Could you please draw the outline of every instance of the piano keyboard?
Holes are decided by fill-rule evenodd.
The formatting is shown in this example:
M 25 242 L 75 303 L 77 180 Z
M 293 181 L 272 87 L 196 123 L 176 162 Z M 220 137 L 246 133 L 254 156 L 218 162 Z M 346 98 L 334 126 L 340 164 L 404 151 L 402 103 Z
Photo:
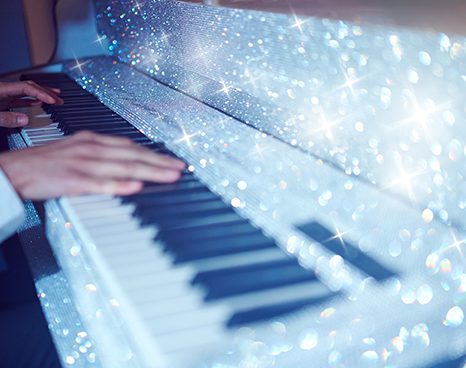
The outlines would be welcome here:
M 232 329 L 294 311 L 336 295 L 317 279 L 314 273 L 301 267 L 295 258 L 291 258 L 276 246 L 274 241 L 236 213 L 187 170 L 178 182 L 170 184 L 148 183 L 141 192 L 124 198 L 108 196 L 89 196 L 61 199 L 60 204 L 74 228 L 85 243 L 94 244 L 115 284 L 124 294 L 134 314 L 170 362 L 180 356 L 188 356 L 192 349 L 210 346 L 221 341 Z M 171 154 L 161 143 L 152 141 L 65 76 L 53 74 L 23 76 L 41 85 L 62 88 L 61 98 L 66 102 L 63 106 L 43 106 L 43 108 L 15 109 L 29 115 L 30 124 L 23 129 L 23 136 L 30 146 L 39 146 L 82 130 L 91 130 L 99 133 L 125 136 L 158 152 Z

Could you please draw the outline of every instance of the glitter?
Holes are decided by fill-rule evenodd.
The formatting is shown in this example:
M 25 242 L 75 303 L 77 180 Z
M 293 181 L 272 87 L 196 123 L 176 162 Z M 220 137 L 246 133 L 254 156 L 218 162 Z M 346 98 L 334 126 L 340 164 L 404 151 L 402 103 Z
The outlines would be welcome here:
M 428 304 L 432 299 L 433 295 L 432 289 L 429 284 L 425 284 L 421 286 L 420 286 L 417 291 L 417 301 L 422 305 Z
M 411 234 L 410 233 L 407 229 L 404 229 L 399 231 L 399 238 L 403 241 L 407 241 L 411 238 Z
M 97 287 L 96 289 L 95 285 L 91 284 L 87 284 L 85 287 L 85 289 L 89 292 L 93 292 L 97 291 Z
M 330 353 L 328 360 L 329 365 L 331 365 L 338 364 L 343 358 L 343 356 L 339 351 L 335 350 Z
M 406 293 L 402 295 L 402 301 L 406 304 L 411 304 L 415 302 L 416 300 L 416 293 L 414 290 L 410 289 L 406 292 Z
M 462 324 L 464 318 L 464 314 L 462 309 L 458 306 L 455 306 L 450 309 L 447 313 L 444 320 L 442 321 L 445 326 L 448 326 L 452 328 L 455 328 Z
M 393 241 L 389 244 L 389 253 L 392 257 L 396 257 L 400 255 L 402 250 L 402 246 L 397 240 Z
M 65 225 L 66 228 L 71 228 L 72 226 L 71 222 L 66 222 Z
M 353 184 L 351 180 L 347 180 L 346 182 L 345 180 L 344 188 L 347 190 L 351 190 L 353 188 Z
M 445 223 L 448 219 L 448 215 L 447 211 L 443 210 L 441 210 L 438 215 L 438 219 L 439 218 L 441 222 Z M 434 179 L 435 181 L 435 178 Z
M 239 189 L 241 190 L 245 190 L 247 187 L 247 183 L 244 181 L 239 181 L 238 184 L 237 183 Z
M 419 60 L 421 63 L 422 64 L 427 66 L 431 64 L 431 59 L 430 54 L 424 51 L 420 51 L 419 54 Z
M 424 209 L 422 213 L 422 219 L 427 223 L 431 222 L 433 220 L 434 216 L 433 212 L 429 209 Z
M 433 253 L 429 255 L 426 260 L 425 265 L 428 270 L 428 273 L 432 275 L 437 273 L 440 269 L 439 261 L 439 257 L 438 253 Z
M 361 122 L 356 122 L 355 125 L 355 130 L 362 133 L 364 130 L 364 124 Z
M 400 353 L 403 351 L 404 347 L 404 342 L 403 340 L 399 335 L 391 340 L 391 343 L 394 349 L 399 353 Z
M 336 310 L 335 308 L 328 308 L 321 312 L 320 317 L 320 321 L 322 321 L 328 319 L 335 314 Z
M 448 110 L 443 112 L 442 117 L 443 121 L 449 126 L 453 126 L 455 122 L 455 118 L 454 114 L 450 111 L 449 112 Z
M 451 272 L 452 268 L 452 264 L 451 264 L 450 260 L 445 258 L 446 259 L 442 259 L 439 265 L 440 267 L 440 271 L 443 273 L 447 273 Z
M 280 182 L 279 180 L 278 187 L 283 190 L 287 188 L 287 183 L 285 181 L 281 180 Z
M 231 200 L 231 204 L 233 208 L 234 207 L 236 208 L 240 206 L 241 202 L 242 201 L 238 198 L 234 198 Z
M 70 250 L 70 252 L 74 257 L 75 255 L 75 257 L 79 255 L 81 248 L 79 244 L 72 246 Z
M 298 336 L 298 343 L 301 349 L 306 350 L 310 350 L 314 348 L 317 345 L 318 341 L 318 334 L 315 330 L 311 329 L 309 329 L 301 332 Z
M 378 362 L 378 354 L 374 351 L 370 350 L 372 351 L 367 351 L 362 354 L 361 359 L 363 363 L 364 364 L 365 364 L 369 363 L 374 364 Z
M 66 363 L 71 365 L 75 363 L 76 362 L 75 358 L 71 356 L 67 356 L 65 360 L 66 360 Z
M 263 211 L 267 211 L 270 207 L 267 203 L 262 201 L 261 203 L 260 201 L 260 209 Z

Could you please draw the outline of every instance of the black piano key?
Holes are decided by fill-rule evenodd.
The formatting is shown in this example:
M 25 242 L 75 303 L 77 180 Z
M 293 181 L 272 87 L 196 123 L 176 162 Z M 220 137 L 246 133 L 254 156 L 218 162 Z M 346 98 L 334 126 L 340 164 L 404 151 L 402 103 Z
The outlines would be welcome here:
M 195 218 L 186 219 L 178 222 L 163 224 L 157 224 L 159 228 L 161 233 L 172 230 L 177 231 L 184 231 L 188 229 L 199 228 L 205 226 L 215 225 L 219 225 L 236 221 L 244 221 L 243 218 L 233 211 L 229 212 L 202 216 Z M 144 225 L 142 222 L 141 224 L 143 227 Z
M 182 243 L 180 242 L 175 246 L 168 249 L 173 255 L 175 264 L 183 263 L 191 261 L 215 257 L 242 253 L 277 247 L 275 243 L 272 239 L 265 237 L 260 231 L 256 233 L 243 235 L 230 236 L 227 238 L 217 238 L 208 240 L 204 239 L 198 241 L 188 240 Z
M 190 203 L 195 202 L 218 199 L 218 196 L 208 190 L 203 192 L 191 193 L 182 195 L 172 196 L 145 197 L 141 197 L 136 200 L 132 200 L 128 201 L 123 200 L 123 203 L 127 203 L 129 202 L 134 203 L 139 206 L 151 206 L 155 208 L 158 207 L 164 206 L 164 207 L 176 204 Z
M 344 259 L 360 269 L 377 280 L 380 281 L 395 275 L 396 274 L 385 267 L 372 258 L 362 252 L 355 246 L 347 242 L 342 243 L 339 237 L 318 223 L 312 222 L 297 227 L 301 231 L 311 238 L 317 241 L 332 252 L 339 255 Z
M 100 117 L 119 117 L 118 115 L 111 111 L 100 110 L 96 111 L 89 110 L 87 111 L 61 111 L 63 112 L 54 111 L 51 115 L 51 119 L 56 120 L 64 119 L 73 117 L 78 118 L 91 118 L 99 116 Z
M 123 120 L 118 121 L 114 119 L 113 119 L 106 121 L 107 120 L 99 121 L 89 121 L 81 122 L 63 123 L 61 124 L 64 129 L 69 127 L 74 128 L 82 128 L 84 129 L 89 126 L 94 127 L 98 126 L 103 127 L 111 128 L 114 127 L 127 127 L 134 128 L 134 127 L 125 121 Z
M 162 241 L 168 245 L 175 244 L 182 242 L 186 242 L 186 239 L 193 239 L 200 240 L 220 238 L 225 238 L 232 235 L 239 234 L 249 234 L 262 231 L 261 230 L 253 226 L 246 220 L 242 219 L 224 224 L 216 224 L 189 229 L 183 231 L 177 230 L 168 230 L 157 233 L 157 239 Z
M 202 205 L 200 209 L 194 211 L 190 205 L 191 204 L 185 205 L 188 210 L 183 211 L 181 206 L 175 206 L 177 205 L 170 206 L 164 211 L 152 211 L 150 208 L 146 209 L 136 210 L 134 215 L 141 220 L 141 224 L 156 224 L 160 226 L 171 225 L 177 221 L 182 222 L 188 221 L 192 219 L 203 217 L 207 217 L 218 214 L 232 212 L 232 209 L 217 201 L 212 204 L 206 205 Z
M 82 100 L 83 99 L 73 102 L 72 102 L 65 98 L 65 100 L 64 98 L 65 104 L 61 105 L 54 105 L 54 110 L 57 111 L 74 110 L 72 109 L 83 108 L 88 109 L 93 108 L 97 108 L 101 107 L 107 109 L 107 107 L 101 103 L 101 102 L 96 99 Z
M 182 174 L 177 182 L 178 183 L 182 183 L 195 182 L 200 184 L 196 184 L 196 185 L 203 186 L 203 184 L 199 182 L 197 178 L 196 179 L 192 173 L 185 173 L 187 174 L 182 173 Z M 153 187 L 158 187 L 166 185 L 167 184 L 162 183 L 152 182 L 145 182 L 144 185 L 145 190 L 148 191 Z M 165 152 L 155 151 L 156 152 L 165 155 Z
M 192 285 L 202 285 L 206 292 L 204 299 L 209 301 L 242 294 L 275 288 L 287 285 L 296 284 L 317 279 L 313 273 L 306 270 L 299 265 L 296 260 L 291 258 L 283 260 L 237 267 L 212 271 L 199 272 L 192 281 Z
M 215 197 L 207 200 L 191 201 L 187 203 L 174 203 L 169 206 L 165 206 L 154 208 L 154 206 L 149 203 L 141 202 L 137 205 L 134 214 L 137 216 L 141 215 L 144 216 L 158 216 L 162 217 L 167 215 L 183 213 L 185 214 L 190 213 L 198 213 L 207 212 L 210 210 L 214 210 L 226 208 L 231 208 L 222 201 L 217 197 Z
M 107 118 L 109 117 L 96 117 L 92 118 L 86 118 L 88 119 L 79 118 L 61 119 L 55 122 L 58 122 L 58 128 L 60 129 L 66 126 L 70 126 L 76 124 L 95 124 L 93 125 L 101 124 L 105 124 L 112 123 L 116 124 L 121 123 L 127 123 L 126 121 L 120 118 L 113 117 Z
M 300 300 L 269 306 L 251 309 L 252 310 L 237 312 L 231 317 L 227 323 L 227 327 L 234 327 L 250 323 L 266 320 L 285 314 L 297 311 L 313 304 L 318 304 L 322 303 L 326 300 L 335 295 L 329 290 L 328 295 L 316 298 L 307 298 Z
M 147 194 L 148 198 L 150 197 L 165 196 L 170 196 L 209 191 L 209 190 L 205 185 L 198 181 L 190 181 L 186 182 L 178 182 L 167 184 L 162 184 L 151 186 L 146 187 L 141 191 L 133 195 L 126 197 L 127 201 L 135 200 L 139 197 L 145 197 Z
M 135 133 L 135 132 L 140 134 L 138 130 L 133 127 L 121 126 L 108 127 L 106 126 L 104 127 L 97 125 L 98 126 L 86 125 L 83 128 L 82 124 L 81 126 L 69 126 L 64 128 L 63 131 L 66 135 L 70 135 L 77 132 L 85 130 L 91 131 L 102 134 L 118 134 L 122 135 Z
M 60 124 L 82 123 L 85 122 L 95 122 L 114 121 L 116 122 L 121 121 L 121 118 L 117 116 L 102 116 L 88 117 L 75 116 L 66 118 L 61 117 L 60 119 L 55 119 L 55 122 L 57 122 Z

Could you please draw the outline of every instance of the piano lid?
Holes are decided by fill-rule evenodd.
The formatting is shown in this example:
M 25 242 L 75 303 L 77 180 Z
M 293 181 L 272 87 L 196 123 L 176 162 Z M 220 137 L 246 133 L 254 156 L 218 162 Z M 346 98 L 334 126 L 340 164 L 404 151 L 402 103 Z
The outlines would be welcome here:
M 111 40 L 110 55 L 157 80 L 231 116 L 338 167 L 349 176 L 363 180 L 412 204 L 427 221 L 434 217 L 447 224 L 465 227 L 466 190 L 460 168 L 465 162 L 465 141 L 462 127 L 466 87 L 465 40 L 463 36 L 378 25 L 303 16 L 159 0 L 151 2 L 96 2 L 98 28 Z

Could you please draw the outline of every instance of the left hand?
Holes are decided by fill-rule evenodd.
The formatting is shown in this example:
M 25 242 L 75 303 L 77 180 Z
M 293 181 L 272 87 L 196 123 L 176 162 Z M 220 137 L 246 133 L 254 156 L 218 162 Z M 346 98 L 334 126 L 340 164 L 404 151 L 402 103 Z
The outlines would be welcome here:
M 11 108 L 18 107 L 37 106 L 44 102 L 50 104 L 62 105 L 64 101 L 57 96 L 61 92 L 59 89 L 53 88 L 42 87 L 31 81 L 21 81 L 23 82 L 7 83 L 0 82 L 0 126 L 7 127 L 14 127 L 23 126 L 28 124 L 28 117 L 24 114 L 16 112 L 9 112 L 3 111 Z M 34 99 L 25 99 L 22 97 L 31 97 Z

